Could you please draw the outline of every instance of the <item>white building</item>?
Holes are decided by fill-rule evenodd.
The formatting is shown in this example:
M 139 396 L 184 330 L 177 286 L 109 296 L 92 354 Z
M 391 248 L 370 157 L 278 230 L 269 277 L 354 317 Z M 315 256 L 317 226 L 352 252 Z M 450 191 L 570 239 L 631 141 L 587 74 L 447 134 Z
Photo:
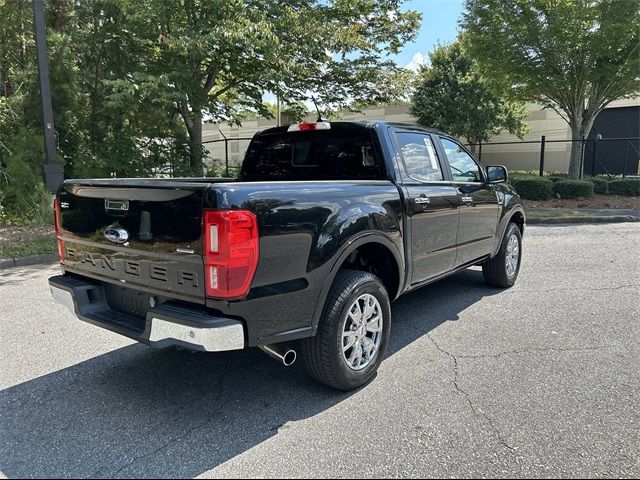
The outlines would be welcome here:
M 513 170 L 534 170 L 539 167 L 540 155 L 540 140 L 542 136 L 551 141 L 545 145 L 545 153 L 548 158 L 548 169 L 562 171 L 567 167 L 571 143 L 557 141 L 571 139 L 571 132 L 567 123 L 552 109 L 543 109 L 539 105 L 529 104 L 530 113 L 526 119 L 530 130 L 523 140 L 538 143 L 522 143 L 521 139 L 509 134 L 500 134 L 491 138 L 488 145 L 483 145 L 482 157 L 483 163 L 501 163 Z M 242 127 L 230 127 L 226 125 L 205 124 L 203 139 L 209 152 L 208 159 L 222 165 L 226 159 L 224 136 L 228 138 L 228 160 L 230 165 L 237 165 L 241 162 L 251 137 L 257 132 L 276 125 L 275 119 L 260 119 L 243 122 Z M 612 102 L 597 120 L 593 130 L 607 138 L 618 137 L 623 138 L 640 137 L 640 97 Z M 340 115 L 342 120 L 376 120 L 415 123 L 416 119 L 409 112 L 409 106 L 403 104 L 367 109 L 360 113 L 346 112 Z M 629 149 L 622 141 L 604 143 L 607 147 L 614 148 L 613 152 L 598 154 L 598 157 L 607 157 L 607 161 L 615 160 L 622 165 L 623 149 L 630 162 L 639 162 L 632 147 L 630 155 Z M 316 117 L 315 113 L 310 113 L 307 117 L 307 121 L 314 121 Z M 515 142 L 510 145 L 503 142 Z M 639 149 L 636 141 L 634 146 Z

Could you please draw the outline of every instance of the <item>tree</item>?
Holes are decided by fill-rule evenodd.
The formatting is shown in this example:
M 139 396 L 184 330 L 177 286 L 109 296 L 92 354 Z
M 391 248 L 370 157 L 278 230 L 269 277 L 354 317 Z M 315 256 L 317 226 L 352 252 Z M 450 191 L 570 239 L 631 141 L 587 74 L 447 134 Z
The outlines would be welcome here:
M 163 98 L 163 86 L 148 83 L 141 89 L 138 81 L 140 65 L 147 65 L 151 43 L 148 32 L 138 30 L 140 26 L 131 15 L 136 12 L 130 1 L 116 0 L 74 1 L 76 22 L 74 37 L 77 46 L 78 82 L 82 90 L 83 106 L 82 110 L 85 142 L 81 154 L 74 162 L 74 174 L 81 176 L 149 176 L 160 172 L 181 175 L 190 174 L 187 131 L 182 120 L 177 117 L 176 109 Z
M 157 173 L 186 174 L 189 156 L 185 130 L 174 109 L 154 98 L 141 98 L 139 104 L 118 101 L 118 92 L 112 83 L 126 77 L 143 60 L 144 44 L 136 32 L 128 29 L 129 23 L 124 11 L 127 2 L 116 0 L 51 0 L 46 3 L 47 38 L 52 99 L 56 130 L 57 158 L 64 162 L 66 176 L 149 176 Z M 37 194 L 42 191 L 42 166 L 44 162 L 41 108 L 32 20 L 32 0 L 0 0 L 0 204 L 0 209 L 14 221 L 28 221 L 40 203 Z
M 53 0 L 46 2 L 47 34 L 58 157 L 64 160 L 66 176 L 147 176 L 159 173 L 181 175 L 202 173 L 202 121 L 239 123 L 247 111 L 268 113 L 262 97 L 266 91 L 286 100 L 292 119 L 303 115 L 305 101 L 313 97 L 325 112 L 339 109 L 354 100 L 385 101 L 398 93 L 391 80 L 402 70 L 386 57 L 414 38 L 421 16 L 415 12 L 398 10 L 402 0 Z M 0 0 L 0 191 L 13 181 L 13 191 L 29 190 L 40 177 L 43 158 L 39 141 L 42 127 L 33 33 L 31 0 Z M 27 179 L 25 164 L 32 173 L 33 181 Z
M 310 97 L 327 106 L 339 107 L 356 98 L 387 98 L 389 93 L 380 88 L 380 78 L 397 68 L 384 54 L 396 52 L 415 35 L 421 17 L 416 12 L 399 12 L 400 0 L 321 1 L 315 0 L 152 0 L 136 2 L 119 0 L 128 18 L 128 30 L 136 33 L 137 45 L 141 47 L 140 60 L 131 73 L 114 84 L 119 94 L 130 92 L 129 98 L 120 96 L 120 100 L 131 105 L 141 104 L 140 98 L 147 98 L 173 105 L 183 121 L 189 135 L 191 168 L 194 175 L 203 175 L 202 119 L 235 123 L 245 109 L 251 109 L 265 114 L 262 97 L 265 92 L 271 92 L 293 103 Z
M 569 124 L 574 141 L 589 136 L 596 116 L 612 101 L 638 93 L 640 89 L 640 2 L 612 0 L 467 0 L 467 8 L 462 20 L 465 45 L 487 75 L 514 98 L 535 101 L 556 111 Z M 569 171 L 570 178 L 579 178 L 582 150 L 578 142 L 573 142 Z
M 417 87 L 412 99 L 410 111 L 418 120 L 421 125 L 437 128 L 467 140 L 475 150 L 475 145 L 481 141 L 487 141 L 492 134 L 496 134 L 503 130 L 521 137 L 526 131 L 524 120 L 526 112 L 522 104 L 508 100 L 492 91 L 486 81 L 479 73 L 473 61 L 464 51 L 459 42 L 438 46 L 430 55 L 431 65 L 422 67 L 418 74 Z
M 306 105 L 300 101 L 292 103 L 281 103 L 281 109 L 280 113 L 281 117 L 281 122 L 286 123 L 290 123 L 302 121 L 308 113 L 308 109 Z
M 294 122 L 302 121 L 308 112 L 308 107 L 302 102 L 298 101 L 293 103 L 281 102 L 280 107 L 280 113 L 283 124 Z M 277 103 L 268 102 L 264 102 L 262 108 L 263 109 L 259 114 L 257 111 L 249 110 L 238 116 L 240 122 L 247 120 L 254 120 L 260 118 L 266 118 L 275 119 L 277 116 L 278 108 Z
M 34 95 L 38 88 L 32 22 L 32 4 L 26 0 L 16 0 L 11 2 L 0 2 L 0 212 L 2 217 L 8 215 L 13 218 L 27 218 L 27 199 L 37 188 L 40 178 L 44 155 L 42 140 L 42 125 L 40 104 L 32 107 Z M 38 125 L 41 131 L 35 130 Z

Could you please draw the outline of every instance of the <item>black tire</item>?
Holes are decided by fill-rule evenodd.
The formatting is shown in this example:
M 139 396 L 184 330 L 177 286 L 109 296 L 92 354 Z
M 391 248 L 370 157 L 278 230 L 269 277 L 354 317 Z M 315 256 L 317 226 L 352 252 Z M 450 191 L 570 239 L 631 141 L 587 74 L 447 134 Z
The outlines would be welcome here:
M 514 285 L 517 279 L 519 273 L 522 257 L 522 237 L 520 229 L 515 223 L 511 222 L 508 225 L 499 250 L 496 256 L 486 261 L 483 265 L 483 274 L 485 282 L 491 286 L 504 288 L 508 288 Z M 517 239 L 519 251 L 519 255 L 517 261 L 517 266 L 511 275 L 508 274 L 506 265 L 508 242 L 514 234 Z
M 301 349 L 305 365 L 311 376 L 318 381 L 333 388 L 347 391 L 356 389 L 368 383 L 375 378 L 379 366 L 383 359 L 389 338 L 391 317 L 390 302 L 386 289 L 377 276 L 367 272 L 352 270 L 341 270 L 337 274 L 326 301 L 316 335 L 303 341 Z M 343 355 L 343 329 L 351 306 L 364 294 L 370 294 L 377 300 L 380 306 L 383 322 L 380 345 L 371 363 L 361 370 L 355 370 L 349 367 Z

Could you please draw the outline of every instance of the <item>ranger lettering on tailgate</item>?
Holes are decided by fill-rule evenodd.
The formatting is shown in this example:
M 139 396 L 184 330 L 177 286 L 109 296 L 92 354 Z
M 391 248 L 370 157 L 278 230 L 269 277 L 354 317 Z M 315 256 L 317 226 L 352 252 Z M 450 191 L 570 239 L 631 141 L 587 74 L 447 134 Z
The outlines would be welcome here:
M 79 250 L 71 247 L 66 247 L 65 250 L 68 267 L 74 265 L 78 268 L 90 272 L 113 276 L 126 281 L 128 277 L 136 277 L 169 284 L 162 287 L 171 289 L 171 285 L 178 285 L 177 291 L 188 293 L 192 290 L 194 294 L 200 291 L 199 277 L 197 272 L 179 268 L 172 264 L 160 265 L 153 263 L 146 259 L 140 260 L 133 260 L 125 258 L 117 258 L 123 254 L 119 253 L 112 255 Z

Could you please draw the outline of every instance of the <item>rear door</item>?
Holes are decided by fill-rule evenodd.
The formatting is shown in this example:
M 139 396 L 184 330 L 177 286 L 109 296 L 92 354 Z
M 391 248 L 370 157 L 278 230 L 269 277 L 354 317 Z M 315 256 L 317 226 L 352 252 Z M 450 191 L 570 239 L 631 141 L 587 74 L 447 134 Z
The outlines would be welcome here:
M 412 260 L 412 274 L 411 283 L 416 284 L 450 271 L 454 265 L 456 254 L 456 238 L 458 226 L 458 197 L 456 188 L 452 184 L 444 168 L 445 163 L 439 158 L 431 134 L 415 131 L 396 131 L 395 135 L 402 165 L 402 183 L 407 193 L 406 206 L 410 231 L 410 249 L 409 256 Z
M 480 164 L 457 142 L 450 138 L 441 136 L 439 140 L 448 162 L 453 183 L 456 189 L 460 208 L 460 219 L 457 239 L 458 251 L 455 267 L 462 265 L 492 253 L 500 215 L 500 205 L 496 191 L 492 185 L 486 182 L 486 174 Z

